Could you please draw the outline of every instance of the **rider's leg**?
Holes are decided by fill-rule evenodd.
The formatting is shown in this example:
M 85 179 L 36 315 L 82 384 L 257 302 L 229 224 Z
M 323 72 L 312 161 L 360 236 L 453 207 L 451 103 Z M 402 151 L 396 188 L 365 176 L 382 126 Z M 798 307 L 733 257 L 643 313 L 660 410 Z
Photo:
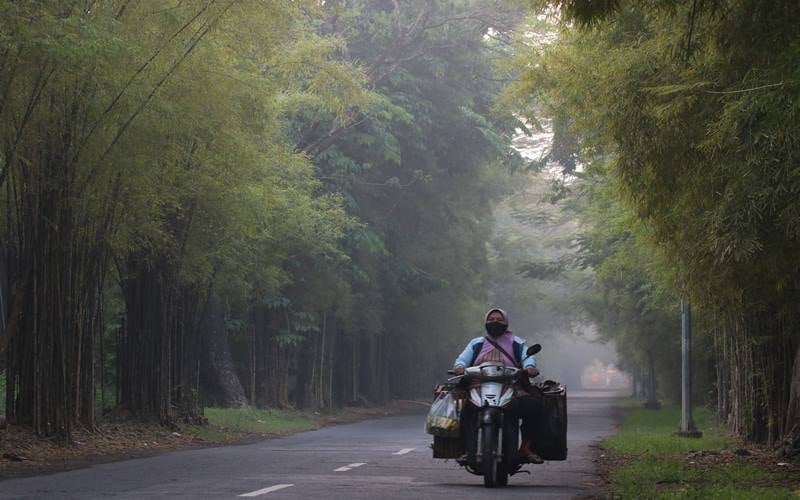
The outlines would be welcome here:
M 535 434 L 541 412 L 539 400 L 532 396 L 521 396 L 515 401 L 517 414 L 522 422 L 521 430 L 522 436 L 522 442 L 518 453 L 520 457 L 532 463 L 543 463 L 543 460 L 533 451 L 531 447 Z
M 473 460 L 477 451 L 477 427 L 476 422 L 477 408 L 471 404 L 466 403 L 463 408 L 461 414 L 461 433 L 465 449 L 465 455 L 460 458 L 468 460 Z

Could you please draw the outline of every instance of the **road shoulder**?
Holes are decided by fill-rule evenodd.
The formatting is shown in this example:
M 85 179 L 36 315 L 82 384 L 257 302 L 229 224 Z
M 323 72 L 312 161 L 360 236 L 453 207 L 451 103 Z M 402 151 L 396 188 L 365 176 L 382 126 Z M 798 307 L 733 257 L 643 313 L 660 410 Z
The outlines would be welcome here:
M 87 467 L 97 464 L 149 457 L 176 450 L 248 444 L 334 425 L 353 423 L 369 419 L 420 411 L 420 405 L 413 402 L 398 402 L 384 406 L 362 407 L 350 407 L 329 411 L 230 409 L 223 410 L 211 409 L 207 411 L 209 423 L 204 425 L 174 425 L 167 427 L 153 423 L 127 419 L 102 421 L 93 429 L 74 429 L 73 444 L 62 445 L 51 439 L 38 437 L 27 427 L 8 425 L 0 431 L 0 480 L 55 473 Z
M 619 407 L 624 411 L 624 418 L 616 434 L 605 440 L 594 452 L 601 484 L 593 490 L 591 497 L 612 498 L 789 498 L 800 489 L 800 464 L 778 457 L 772 449 L 746 445 L 717 426 L 710 410 L 700 408 L 694 418 L 703 436 L 697 439 L 676 436 L 674 432 L 680 419 L 679 407 L 665 404 L 661 410 L 646 410 L 638 400 L 622 400 Z

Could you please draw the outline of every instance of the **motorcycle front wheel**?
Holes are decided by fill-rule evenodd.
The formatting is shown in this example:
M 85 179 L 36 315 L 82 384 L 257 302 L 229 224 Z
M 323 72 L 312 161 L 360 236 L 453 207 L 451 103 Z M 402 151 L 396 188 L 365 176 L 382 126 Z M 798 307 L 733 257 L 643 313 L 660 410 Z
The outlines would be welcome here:
M 485 487 L 491 488 L 507 484 L 507 476 L 504 470 L 498 465 L 498 449 L 499 439 L 498 441 L 499 428 L 495 425 L 485 425 L 482 430 L 481 453 L 484 482 Z

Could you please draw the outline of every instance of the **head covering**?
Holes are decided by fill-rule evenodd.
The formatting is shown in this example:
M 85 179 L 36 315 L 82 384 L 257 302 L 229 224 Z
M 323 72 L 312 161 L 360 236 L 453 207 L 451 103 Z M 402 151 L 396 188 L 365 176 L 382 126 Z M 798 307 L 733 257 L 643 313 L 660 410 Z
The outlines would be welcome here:
M 506 324 L 510 323 L 509 322 L 508 315 L 503 309 L 497 308 L 491 308 L 493 309 L 489 309 L 485 315 L 485 322 L 488 322 L 488 318 L 489 316 L 492 312 L 499 312 L 502 316 Z
M 513 350 L 514 335 L 508 328 L 502 335 L 492 338 L 491 340 L 503 348 L 506 352 L 512 356 L 514 355 Z M 484 340 L 481 350 L 476 359 L 475 363 L 478 364 L 492 351 L 496 348 L 489 342 Z M 501 314 L 507 325 L 508 323 L 508 315 L 503 309 L 497 308 L 492 308 L 485 314 L 485 322 L 488 321 L 488 318 L 491 313 L 497 311 Z M 517 364 L 516 359 L 508 359 L 508 357 L 503 355 L 504 361 L 507 366 L 516 366 Z

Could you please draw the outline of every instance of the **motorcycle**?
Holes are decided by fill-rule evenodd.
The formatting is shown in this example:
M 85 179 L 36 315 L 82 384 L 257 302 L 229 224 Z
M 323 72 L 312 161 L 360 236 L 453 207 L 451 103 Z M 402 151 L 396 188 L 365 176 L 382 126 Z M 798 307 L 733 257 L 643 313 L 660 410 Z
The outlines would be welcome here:
M 525 463 L 518 458 L 520 432 L 519 419 L 510 410 L 510 405 L 515 396 L 515 384 L 528 382 L 526 371 L 496 362 L 485 362 L 480 365 L 466 368 L 463 374 L 448 379 L 448 383 L 439 386 L 436 392 L 452 391 L 461 410 L 466 403 L 474 406 L 477 413 L 477 434 L 470 433 L 478 439 L 472 449 L 477 451 L 472 455 L 464 457 L 465 444 L 462 438 L 434 436 L 433 450 L 435 458 L 458 458 L 457 462 L 472 474 L 483 476 L 484 485 L 489 488 L 507 485 L 509 476 L 519 473 Z M 537 432 L 538 446 L 534 446 L 534 451 L 546 460 L 566 460 L 566 387 L 551 381 L 527 386 L 532 390 L 538 391 L 543 397 L 543 407 L 548 415 L 553 414 L 557 418 L 544 418 L 545 432 Z M 527 358 L 539 352 L 542 347 L 536 343 L 526 351 Z

